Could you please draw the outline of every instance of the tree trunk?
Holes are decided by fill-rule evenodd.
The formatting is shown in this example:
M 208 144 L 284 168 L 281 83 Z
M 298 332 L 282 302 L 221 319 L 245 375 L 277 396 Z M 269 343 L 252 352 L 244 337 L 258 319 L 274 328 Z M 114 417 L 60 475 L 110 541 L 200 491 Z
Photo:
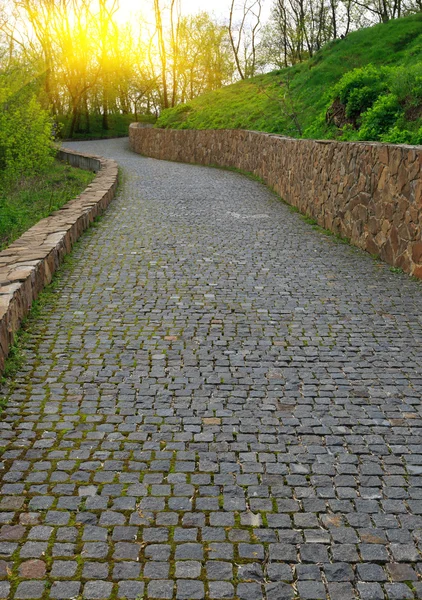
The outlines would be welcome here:
M 335 0 L 331 0 L 332 19 L 333 31 L 333 38 L 336 39 L 337 39 L 337 16 L 336 9 Z
M 87 99 L 87 95 L 86 94 L 84 99 L 85 115 L 85 129 L 86 133 L 90 133 L 90 117 L 88 103 Z
M 109 131 L 108 109 L 108 101 L 106 95 L 103 100 L 102 124 L 102 129 L 107 131 L 108 129 Z
M 75 131 L 79 115 L 78 104 L 74 104 L 72 108 L 72 116 L 69 133 L 69 138 L 73 138 Z
M 230 7 L 229 29 L 228 27 L 231 46 L 233 51 L 236 65 L 238 72 L 242 80 L 246 78 L 241 67 L 239 57 L 239 50 L 235 43 L 233 35 L 233 20 L 234 6 L 235 0 L 232 0 L 231 9 Z
M 159 48 L 161 63 L 162 80 L 163 90 L 163 108 L 169 108 L 168 92 L 166 72 L 167 68 L 167 61 L 165 44 L 163 35 L 163 31 L 161 15 L 161 10 L 159 4 L 159 0 L 154 0 L 154 5 L 156 24 L 157 32 L 158 36 Z

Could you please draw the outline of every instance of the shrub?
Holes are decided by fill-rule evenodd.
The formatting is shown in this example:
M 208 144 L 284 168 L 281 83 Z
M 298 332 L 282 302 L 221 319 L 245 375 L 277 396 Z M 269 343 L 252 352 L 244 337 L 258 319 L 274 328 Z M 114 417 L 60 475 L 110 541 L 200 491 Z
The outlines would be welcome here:
M 346 73 L 330 91 L 331 105 L 327 113 L 328 118 L 332 112 L 337 111 L 335 124 L 342 140 L 378 140 L 391 143 L 421 144 L 420 131 L 422 111 L 422 64 L 417 62 L 414 66 L 396 68 L 367 66 Z M 339 114 L 339 107 L 344 111 Z
M 26 175 L 35 175 L 41 173 L 52 163 L 54 154 L 52 146 L 52 138 L 53 124 L 48 112 L 43 110 L 33 94 L 24 88 L 14 93 L 4 80 L 0 82 L 0 181 L 3 187 L 13 185 Z
M 342 129 L 340 139 L 342 141 L 355 141 L 359 140 L 359 134 L 357 130 L 350 124 L 346 124 Z
M 181 122 L 182 123 L 186 121 L 193 109 L 191 105 L 187 103 L 188 104 L 183 104 L 164 110 L 160 116 L 157 121 L 156 126 L 165 128 L 167 127 L 171 127 L 173 123 Z
M 394 69 L 391 74 L 390 78 L 389 87 L 390 91 L 395 94 L 401 104 L 409 106 L 419 106 L 422 102 L 422 62 L 411 67 Z
M 345 113 L 347 118 L 351 119 L 359 116 L 367 109 L 373 105 L 378 96 L 378 90 L 371 89 L 369 86 L 364 86 L 360 88 L 355 88 L 351 90 L 347 101 Z
M 388 143 L 399 144 L 403 144 L 422 145 L 422 127 L 420 127 L 418 131 L 413 132 L 406 129 L 404 130 L 401 129 L 396 125 L 391 128 L 385 133 L 380 136 L 380 141 Z
M 355 69 L 344 74 L 340 80 L 332 89 L 330 95 L 332 101 L 339 99 L 346 109 L 346 116 L 349 118 L 356 118 L 373 105 L 377 98 L 388 89 L 388 80 L 391 69 L 384 67 L 376 67 L 370 64 L 364 67 Z
M 365 112 L 362 116 L 362 123 L 359 132 L 359 140 L 380 140 L 382 135 L 394 126 L 397 119 L 403 111 L 396 96 L 392 94 L 388 94 L 378 98 L 372 107 Z

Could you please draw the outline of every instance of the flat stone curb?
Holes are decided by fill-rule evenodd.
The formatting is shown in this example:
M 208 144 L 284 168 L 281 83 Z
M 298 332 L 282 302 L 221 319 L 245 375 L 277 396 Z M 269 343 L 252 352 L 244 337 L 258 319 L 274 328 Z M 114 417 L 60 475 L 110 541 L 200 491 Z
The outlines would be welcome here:
M 7 248 L 0 253 L 0 374 L 3 370 L 5 362 L 14 338 L 14 334 L 18 331 L 24 318 L 28 313 L 32 304 L 43 288 L 51 282 L 53 274 L 57 270 L 65 255 L 69 253 L 76 241 L 98 216 L 104 212 L 114 197 L 118 180 L 118 167 L 115 161 L 96 156 L 87 155 L 61 149 L 58 154 L 58 158 L 74 166 L 97 172 L 95 179 L 82 193 L 50 216 L 38 222 Z

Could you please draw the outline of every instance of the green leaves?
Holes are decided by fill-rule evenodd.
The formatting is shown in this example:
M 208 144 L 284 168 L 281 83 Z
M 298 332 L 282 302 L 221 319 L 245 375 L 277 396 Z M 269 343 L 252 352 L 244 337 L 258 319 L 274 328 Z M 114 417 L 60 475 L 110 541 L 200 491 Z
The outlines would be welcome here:
M 16 186 L 26 176 L 33 176 L 41 173 L 49 167 L 54 159 L 54 151 L 52 145 L 52 134 L 53 122 L 48 112 L 43 110 L 32 92 L 25 87 L 13 93 L 4 75 L 0 82 L 0 186 L 6 189 Z
M 377 67 L 370 64 L 364 67 L 355 69 L 346 73 L 332 89 L 331 96 L 332 100 L 339 99 L 346 109 L 346 115 L 350 118 L 355 118 L 359 116 L 366 110 L 371 107 L 380 94 L 384 93 L 388 88 L 388 80 L 391 69 L 384 67 Z
M 381 136 L 387 132 L 394 126 L 399 116 L 402 114 L 403 110 L 398 101 L 397 97 L 392 93 L 387 95 L 381 95 L 371 107 L 362 115 L 362 123 L 359 132 L 359 138 L 362 140 L 380 140 Z
M 401 143 L 420 144 L 422 127 L 422 63 L 417 63 L 409 67 L 389 67 L 369 65 L 347 72 L 330 91 L 331 104 L 329 111 L 340 106 L 344 112 L 344 120 L 341 126 L 341 140 L 370 140 L 394 143 Z

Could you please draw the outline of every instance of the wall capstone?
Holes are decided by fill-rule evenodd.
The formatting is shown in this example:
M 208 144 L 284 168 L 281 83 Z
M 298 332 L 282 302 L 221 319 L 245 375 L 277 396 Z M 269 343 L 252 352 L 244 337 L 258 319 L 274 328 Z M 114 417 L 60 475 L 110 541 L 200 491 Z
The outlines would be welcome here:
M 5 362 L 14 338 L 14 334 L 18 331 L 23 319 L 29 312 L 31 305 L 45 285 L 49 284 L 54 273 L 75 242 L 97 216 L 103 213 L 113 198 L 117 187 L 118 175 L 118 168 L 115 161 L 62 149 L 58 154 L 59 158 L 79 167 L 97 172 L 95 179 L 80 195 L 47 218 L 41 220 L 27 231 L 18 239 L 0 253 L 0 374 L 3 370 Z
M 142 128 L 132 123 L 129 133 L 131 149 L 140 154 L 159 159 L 240 169 L 258 176 L 288 203 L 296 207 L 303 213 L 315 219 L 320 226 L 349 239 L 352 244 L 417 277 L 422 278 L 422 147 L 373 143 L 350 143 L 331 141 L 301 140 L 258 132 L 239 130 L 183 130 Z

